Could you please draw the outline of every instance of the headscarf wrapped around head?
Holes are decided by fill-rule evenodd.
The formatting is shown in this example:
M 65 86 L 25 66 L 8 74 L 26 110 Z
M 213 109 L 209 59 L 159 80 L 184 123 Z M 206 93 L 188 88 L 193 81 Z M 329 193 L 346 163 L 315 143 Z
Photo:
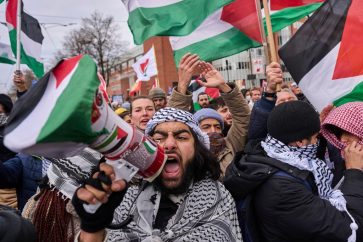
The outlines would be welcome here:
M 200 142 L 205 145 L 208 150 L 210 145 L 208 135 L 201 130 L 198 125 L 198 123 L 194 118 L 192 114 L 186 111 L 174 108 L 168 107 L 161 109 L 155 113 L 153 117 L 147 124 L 145 132 L 149 136 L 153 131 L 157 125 L 166 122 L 180 122 L 185 124 L 193 130 L 193 131 L 197 136 Z
M 363 102 L 349 102 L 332 110 L 323 122 L 321 130 L 322 135 L 332 144 L 340 150 L 344 149 L 346 145 L 340 141 L 339 137 L 337 136 L 337 132 L 334 132 L 334 129 L 338 128 L 339 129 L 352 134 L 358 137 L 362 145 L 363 143 Z

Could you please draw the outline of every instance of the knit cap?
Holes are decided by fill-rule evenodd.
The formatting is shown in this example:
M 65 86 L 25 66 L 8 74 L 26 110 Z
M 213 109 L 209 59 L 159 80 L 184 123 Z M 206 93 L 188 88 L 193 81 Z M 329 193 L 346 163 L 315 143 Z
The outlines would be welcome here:
M 200 122 L 204 120 L 209 118 L 214 119 L 215 119 L 219 122 L 222 129 L 223 131 L 224 127 L 224 123 L 222 117 L 216 110 L 209 108 L 202 108 L 194 114 L 194 117 L 200 125 Z
M 305 102 L 301 101 L 291 101 L 289 102 L 283 103 L 275 107 L 270 114 L 268 118 L 267 127 L 268 133 L 274 138 L 286 144 L 294 141 L 298 141 L 304 139 L 309 138 L 320 130 L 320 122 L 319 115 L 311 105 Z
M 156 98 L 166 98 L 166 94 L 165 94 L 164 90 L 158 87 L 154 87 L 156 88 L 152 88 L 149 92 L 149 96 L 151 99 Z

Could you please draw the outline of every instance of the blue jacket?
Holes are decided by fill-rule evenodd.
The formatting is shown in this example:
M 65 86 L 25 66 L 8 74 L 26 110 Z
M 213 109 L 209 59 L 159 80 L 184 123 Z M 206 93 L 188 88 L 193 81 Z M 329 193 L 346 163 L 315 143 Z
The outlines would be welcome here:
M 16 188 L 18 202 L 18 206 L 19 210 L 22 210 L 25 204 L 31 196 L 35 194 L 38 184 L 42 178 L 42 160 L 32 156 L 22 154 L 18 154 L 13 158 L 6 161 L 0 164 L 0 188 Z
M 271 101 L 267 99 L 263 96 L 260 100 L 255 103 L 251 112 L 249 128 L 248 133 L 248 140 L 260 139 L 264 139 L 267 135 L 267 121 L 270 113 L 275 106 L 275 101 Z

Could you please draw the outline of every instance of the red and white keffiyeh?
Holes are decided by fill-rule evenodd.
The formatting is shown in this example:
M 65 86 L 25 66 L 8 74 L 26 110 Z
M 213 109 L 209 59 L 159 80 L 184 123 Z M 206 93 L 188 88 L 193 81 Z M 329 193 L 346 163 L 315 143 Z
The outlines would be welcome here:
M 343 150 L 346 146 L 337 136 L 336 132 L 333 131 L 334 127 L 338 128 L 342 130 L 350 133 L 358 137 L 360 141 L 359 143 L 363 144 L 363 102 L 349 102 L 332 110 L 322 124 L 321 132 L 324 137 L 332 144 L 339 149 Z

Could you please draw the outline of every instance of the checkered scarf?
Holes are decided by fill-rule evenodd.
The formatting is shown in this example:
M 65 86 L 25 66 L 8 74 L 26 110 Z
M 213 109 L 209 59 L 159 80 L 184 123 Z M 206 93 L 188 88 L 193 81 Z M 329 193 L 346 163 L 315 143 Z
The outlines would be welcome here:
M 4 113 L 0 113 L 0 127 L 4 126 L 7 122 L 8 117 L 9 116 Z
M 341 190 L 333 190 L 331 186 L 333 177 L 333 175 L 324 161 L 316 158 L 317 148 L 318 150 L 318 144 L 313 144 L 302 147 L 294 147 L 286 145 L 278 140 L 268 135 L 265 140 L 260 143 L 269 157 L 276 159 L 284 163 L 286 163 L 301 170 L 305 170 L 309 171 L 313 174 L 320 198 L 327 200 L 337 209 L 340 211 L 344 211 L 348 214 L 352 221 L 351 227 L 352 231 L 352 235 L 348 238 L 348 242 L 356 242 L 356 231 L 358 227 L 354 219 L 348 211 L 346 205 L 346 201 Z
M 210 146 L 209 139 L 208 135 L 201 130 L 198 125 L 198 123 L 194 118 L 192 114 L 186 111 L 174 108 L 168 107 L 162 109 L 155 113 L 153 117 L 147 124 L 147 126 L 145 132 L 148 135 L 150 135 L 156 126 L 161 123 L 165 122 L 169 122 L 173 121 L 177 122 L 181 122 L 185 124 L 191 128 L 196 134 L 200 142 L 202 143 L 209 149 Z
M 332 144 L 339 149 L 343 151 L 347 144 L 342 143 L 336 135 L 331 129 L 331 126 L 334 126 L 352 134 L 356 136 L 360 139 L 359 143 L 363 144 L 363 102 L 350 102 L 336 108 L 332 110 L 322 124 L 321 132 L 324 137 Z
M 102 155 L 96 151 L 89 148 L 85 148 L 79 155 L 67 158 L 61 159 L 49 158 L 51 165 L 47 171 L 47 175 L 51 186 L 57 188 L 60 193 L 61 191 L 62 198 L 67 199 L 72 199 L 74 193 L 78 187 L 82 184 L 83 180 L 89 177 L 92 170 L 97 166 Z

